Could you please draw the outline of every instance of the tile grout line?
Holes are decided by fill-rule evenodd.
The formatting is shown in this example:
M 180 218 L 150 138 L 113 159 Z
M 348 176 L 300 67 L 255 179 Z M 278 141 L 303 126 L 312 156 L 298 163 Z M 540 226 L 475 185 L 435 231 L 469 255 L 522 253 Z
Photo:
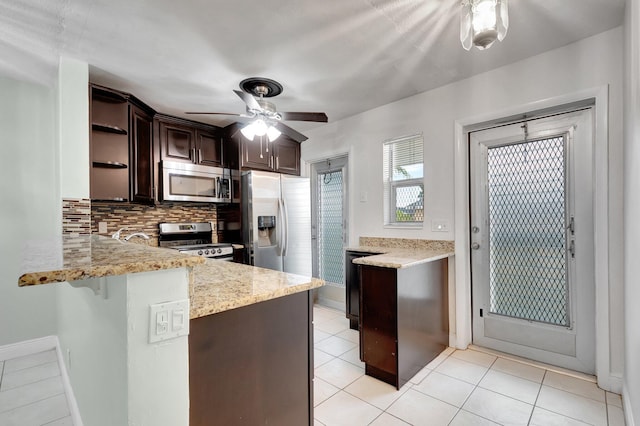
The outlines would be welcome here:
M 28 403 L 21 405 L 13 406 L 10 408 L 4 411 L 0 411 L 0 414 L 8 412 L 17 409 L 29 406 L 29 405 L 41 402 L 54 397 L 64 394 L 66 399 L 66 394 L 63 388 L 62 392 L 51 395 L 48 396 L 37 400 L 31 401 Z M 13 388 L 10 390 L 16 389 L 20 388 L 19 387 L 17 388 Z M 67 416 L 63 416 L 63 417 L 67 417 L 68 415 Z M 33 383 L 37 383 L 39 382 L 35 382 Z
M 6 362 L 2 361 L 2 365 L 0 369 L 0 390 L 2 389 L 2 385 L 4 374 L 4 367 L 5 363 Z
M 547 373 L 547 371 L 545 368 L 544 373 L 542 379 L 540 383 L 540 386 L 534 402 L 532 411 L 529 417 L 529 422 L 528 420 L 527 425 L 530 425 L 531 422 L 533 417 L 533 411 L 534 413 L 536 406 L 537 408 L 537 402 L 542 389 L 543 384 Z

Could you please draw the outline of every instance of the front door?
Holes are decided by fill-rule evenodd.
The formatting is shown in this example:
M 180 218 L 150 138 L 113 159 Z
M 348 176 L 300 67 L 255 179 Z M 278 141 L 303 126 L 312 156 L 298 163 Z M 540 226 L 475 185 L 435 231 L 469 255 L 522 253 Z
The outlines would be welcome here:
M 592 109 L 578 111 L 470 133 L 471 218 L 473 337 L 474 344 L 567 368 L 588 373 L 595 372 L 595 301 L 593 218 L 593 138 Z

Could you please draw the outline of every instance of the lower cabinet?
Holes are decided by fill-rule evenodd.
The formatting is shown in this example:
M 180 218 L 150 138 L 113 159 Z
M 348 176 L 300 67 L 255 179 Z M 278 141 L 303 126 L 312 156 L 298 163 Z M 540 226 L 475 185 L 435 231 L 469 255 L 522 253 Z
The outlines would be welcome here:
M 189 341 L 190 409 L 190 426 L 232 425 L 263 425 L 296 426 L 313 424 L 313 350 L 312 299 L 311 292 L 307 291 L 191 320 Z
M 385 268 L 366 265 L 360 265 L 360 337 L 361 359 L 365 364 L 365 373 L 394 386 L 399 389 L 434 358 L 445 349 L 448 343 L 448 258 L 399 269 Z
M 363 257 L 372 255 L 376 253 L 373 253 L 348 250 L 345 253 L 345 285 L 346 293 L 345 297 L 346 305 L 346 316 L 350 322 L 350 328 L 354 330 L 358 330 L 359 310 L 360 277 L 359 272 L 358 265 L 352 263 L 352 260 Z

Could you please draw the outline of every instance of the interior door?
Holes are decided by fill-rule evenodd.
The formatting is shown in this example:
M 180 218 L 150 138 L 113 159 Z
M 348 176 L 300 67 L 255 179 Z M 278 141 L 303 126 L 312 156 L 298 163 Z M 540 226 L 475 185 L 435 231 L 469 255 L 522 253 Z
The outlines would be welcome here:
M 546 118 L 469 133 L 470 144 L 473 340 L 474 344 L 587 373 L 595 372 L 595 303 L 593 217 L 593 132 L 592 110 L 588 109 Z
M 312 235 L 313 257 L 313 275 L 322 279 L 332 286 L 344 288 L 344 246 L 347 240 L 347 186 L 347 157 L 340 157 L 312 164 Z

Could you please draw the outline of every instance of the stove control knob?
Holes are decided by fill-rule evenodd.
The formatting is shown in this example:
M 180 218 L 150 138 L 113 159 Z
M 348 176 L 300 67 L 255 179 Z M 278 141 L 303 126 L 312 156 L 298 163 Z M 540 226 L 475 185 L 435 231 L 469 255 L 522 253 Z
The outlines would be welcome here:
M 208 249 L 204 251 L 205 255 L 208 255 L 209 254 L 209 250 Z
M 197 254 L 199 255 L 203 255 L 203 251 L 201 250 L 199 250 Z
M 221 253 L 222 251 L 219 247 L 217 250 L 217 253 Z

